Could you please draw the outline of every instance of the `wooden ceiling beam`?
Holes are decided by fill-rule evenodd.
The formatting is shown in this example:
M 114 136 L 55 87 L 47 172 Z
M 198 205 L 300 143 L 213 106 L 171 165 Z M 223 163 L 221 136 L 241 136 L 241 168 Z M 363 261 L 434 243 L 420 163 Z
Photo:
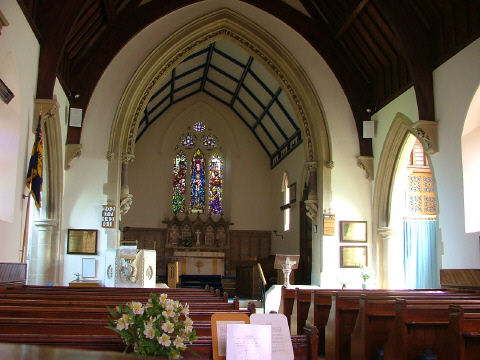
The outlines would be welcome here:
M 334 73 L 343 89 L 351 107 L 356 123 L 361 155 L 368 156 L 372 155 L 372 145 L 370 139 L 363 139 L 363 121 L 369 120 L 369 115 L 365 110 L 372 107 L 373 99 L 373 90 L 371 86 L 364 81 L 359 73 L 353 70 L 355 66 L 341 46 L 338 41 L 334 39 L 332 31 L 324 21 L 314 21 L 307 16 L 286 4 L 275 0 L 264 0 L 260 2 L 253 0 L 242 0 L 264 10 L 283 21 L 307 40 L 325 60 Z
M 40 49 L 36 97 L 50 100 L 53 96 L 54 85 L 60 61 L 62 57 L 66 42 L 73 26 L 84 4 L 84 0 L 70 0 L 72 1 L 59 2 L 54 4 L 50 2 L 39 2 L 37 9 L 36 24 L 41 34 Z
M 385 17 L 400 41 L 404 50 L 404 54 L 413 82 L 415 90 L 419 115 L 419 120 L 435 120 L 433 88 L 433 56 L 431 48 L 431 42 L 426 31 L 409 5 L 407 0 L 375 0 L 375 3 Z
M 346 94 L 355 117 L 359 138 L 361 155 L 368 156 L 372 154 L 371 142 L 361 136 L 363 121 L 368 119 L 365 109 L 372 107 L 373 92 L 371 86 L 365 82 L 358 72 L 354 71 L 354 65 L 338 42 L 334 40 L 332 32 L 323 20 L 317 21 L 313 20 L 304 14 L 281 2 L 274 0 L 265 0 L 261 2 L 250 0 L 243 1 L 264 10 L 283 21 L 301 34 L 319 53 L 327 62 L 337 77 Z M 70 89 L 81 95 L 72 105 L 86 109 L 92 93 L 104 70 L 123 45 L 146 26 L 157 19 L 175 10 L 199 1 L 199 0 L 167 0 L 159 2 L 153 1 L 137 8 L 132 13 L 131 2 L 117 17 L 117 24 L 110 26 L 107 30 L 81 59 L 76 59 L 75 66 L 71 69 L 72 75 L 72 80 L 69 85 Z M 80 141 L 77 134 L 75 141 Z
M 103 33 L 99 35 L 95 42 L 79 56 L 73 60 L 73 64 L 70 70 L 71 76 L 68 85 L 69 90 L 80 95 L 78 99 L 72 99 L 71 106 L 86 109 L 94 89 L 107 66 L 118 52 L 131 38 L 145 27 L 157 19 L 171 12 L 201 0 L 172 0 L 154 1 L 138 7 L 142 0 L 133 0 L 125 3 L 116 17 L 116 22 L 107 28 Z M 67 133 L 67 143 L 71 144 L 80 143 L 81 137 L 81 128 L 69 127 Z
M 320 18 L 326 23 L 328 23 L 328 19 L 327 19 L 318 5 L 314 0 L 300 0 L 301 4 L 302 4 L 313 19 L 320 19 Z
M 365 6 L 368 4 L 369 0 L 360 0 L 356 6 L 351 10 L 349 15 L 347 16 L 345 21 L 335 35 L 335 39 L 339 39 L 343 34 L 351 25 L 356 19 Z
M 109 26 L 113 25 L 116 21 L 116 10 L 112 0 L 103 0 L 102 2 L 106 17 L 107 21 L 107 23 Z

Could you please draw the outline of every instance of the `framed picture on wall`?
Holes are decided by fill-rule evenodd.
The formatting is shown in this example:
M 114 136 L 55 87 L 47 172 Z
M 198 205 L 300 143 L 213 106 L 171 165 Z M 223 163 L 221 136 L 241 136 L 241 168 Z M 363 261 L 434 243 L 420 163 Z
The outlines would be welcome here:
M 367 246 L 340 246 L 340 268 L 351 268 L 368 267 L 368 255 Z
M 367 242 L 367 221 L 340 221 L 340 242 Z
M 68 229 L 67 250 L 67 254 L 76 254 L 97 255 L 97 230 L 93 229 Z
M 85 278 L 94 278 L 96 275 L 96 259 L 94 258 L 82 258 L 82 277 Z

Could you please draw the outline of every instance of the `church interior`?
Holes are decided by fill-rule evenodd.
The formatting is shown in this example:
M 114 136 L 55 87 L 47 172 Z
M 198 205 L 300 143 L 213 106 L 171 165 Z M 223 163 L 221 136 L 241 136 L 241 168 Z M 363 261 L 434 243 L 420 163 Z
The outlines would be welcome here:
M 222 358 L 213 350 L 209 311 L 255 313 L 253 306 L 240 307 L 237 299 L 252 300 L 265 312 L 267 296 L 278 297 L 279 306 L 272 310 L 288 317 L 294 359 L 430 359 L 473 359 L 480 348 L 480 324 L 474 318 L 480 307 L 480 221 L 478 217 L 480 161 L 480 2 L 473 0 L 70 0 L 55 3 L 43 0 L 5 0 L 0 3 L 0 226 L 3 241 L 0 257 L 0 337 L 0 350 L 14 357 L 18 348 L 3 343 L 46 345 L 92 350 L 92 359 L 103 356 L 98 351 L 122 351 L 124 347 L 116 334 L 103 332 L 106 319 L 75 318 L 75 330 L 67 330 L 54 308 L 73 304 L 78 308 L 116 305 L 112 301 L 145 301 L 153 287 L 180 301 L 188 301 L 198 338 L 190 347 L 206 358 Z M 415 306 L 437 308 L 444 330 L 433 329 L 433 324 L 400 337 L 400 327 L 432 320 Z M 439 335 L 433 343 L 416 338 L 427 328 Z M 42 321 L 27 308 L 44 306 Z M 47 327 L 60 331 L 49 340 Z M 87 334 L 95 334 L 96 340 L 89 347 Z M 378 329 L 386 324 L 399 333 Z M 19 318 L 8 318 L 14 309 Z

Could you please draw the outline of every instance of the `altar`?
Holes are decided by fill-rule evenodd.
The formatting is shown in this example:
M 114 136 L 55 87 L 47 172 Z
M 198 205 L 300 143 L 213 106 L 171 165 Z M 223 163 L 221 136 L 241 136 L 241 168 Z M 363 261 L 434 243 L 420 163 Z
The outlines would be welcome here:
M 224 275 L 225 263 L 225 252 L 201 251 L 180 251 L 176 250 L 173 256 L 179 259 L 179 271 L 180 275 Z

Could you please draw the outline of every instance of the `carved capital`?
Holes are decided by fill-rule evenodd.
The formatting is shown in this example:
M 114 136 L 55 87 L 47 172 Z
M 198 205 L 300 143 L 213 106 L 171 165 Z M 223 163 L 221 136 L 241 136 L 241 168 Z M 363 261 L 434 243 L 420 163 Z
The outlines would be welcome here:
M 325 166 L 330 169 L 333 169 L 335 164 L 334 165 L 334 161 L 330 160 L 325 162 Z
M 133 195 L 129 193 L 121 196 L 120 209 L 121 216 L 122 215 L 124 215 L 129 211 L 131 206 L 133 202 Z
M 51 231 L 55 230 L 58 225 L 58 221 L 54 219 L 53 219 L 41 218 L 43 219 L 38 219 L 34 221 L 35 226 L 38 232 L 39 231 Z
M 396 233 L 394 229 L 390 227 L 379 227 L 377 230 L 378 235 L 380 235 L 383 241 L 384 239 L 384 241 L 388 240 Z
M 112 161 L 114 159 L 115 153 L 111 151 L 108 151 L 106 155 L 106 157 L 108 161 Z
M 362 168 L 365 172 L 366 174 L 366 178 L 371 181 L 374 179 L 373 168 L 373 157 L 369 156 L 358 156 L 357 159 L 357 165 Z
M 432 154 L 438 152 L 438 124 L 436 121 L 420 120 L 413 124 L 412 127 L 414 132 L 421 142 L 424 144 L 425 150 L 427 153 Z
M 305 162 L 305 166 L 306 166 L 308 171 L 311 172 L 316 171 L 320 164 L 318 163 L 320 162 L 310 161 L 309 162 Z
M 81 155 L 82 145 L 80 144 L 66 144 L 65 147 L 65 163 L 64 167 L 66 171 L 67 170 L 70 169 L 71 165 L 71 161 L 75 158 L 79 157 Z
M 318 212 L 318 200 L 309 199 L 304 201 L 305 207 L 307 211 L 306 215 L 311 219 L 313 223 L 316 223 L 316 220 Z
M 53 99 L 35 99 L 34 116 L 34 120 L 32 123 L 32 132 L 35 132 L 37 125 L 37 120 L 40 115 L 42 118 L 42 122 L 45 122 L 58 116 L 59 105 L 57 101 L 56 96 L 54 96 Z
M 122 153 L 121 158 L 122 165 L 123 164 L 127 164 L 131 162 L 135 159 L 135 155 L 130 153 Z

